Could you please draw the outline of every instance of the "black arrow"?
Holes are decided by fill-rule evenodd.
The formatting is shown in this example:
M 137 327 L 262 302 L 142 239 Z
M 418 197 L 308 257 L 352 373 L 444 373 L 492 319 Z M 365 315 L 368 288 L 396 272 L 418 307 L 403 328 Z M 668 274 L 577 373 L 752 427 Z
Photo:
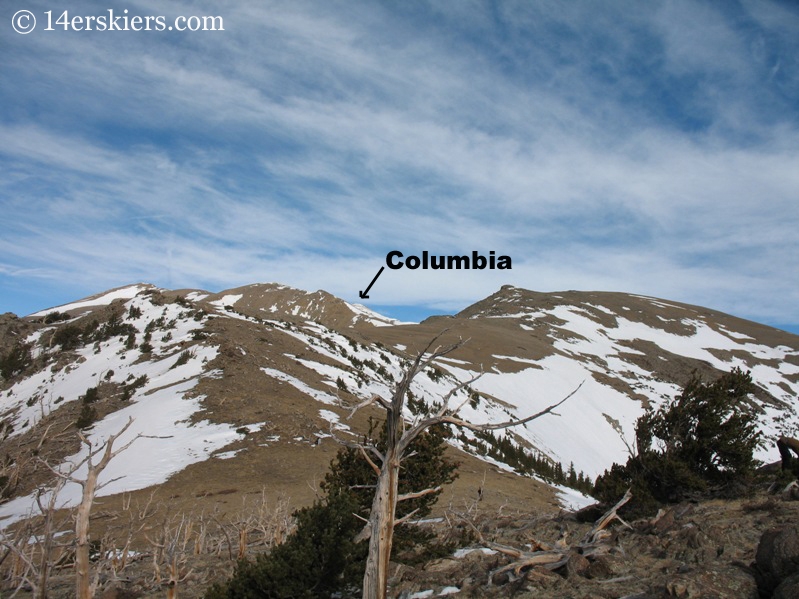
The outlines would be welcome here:
M 361 299 L 369 299 L 368 293 L 369 291 L 385 268 L 383 265 L 380 269 L 367 287 L 365 291 L 359 291 L 359 295 Z

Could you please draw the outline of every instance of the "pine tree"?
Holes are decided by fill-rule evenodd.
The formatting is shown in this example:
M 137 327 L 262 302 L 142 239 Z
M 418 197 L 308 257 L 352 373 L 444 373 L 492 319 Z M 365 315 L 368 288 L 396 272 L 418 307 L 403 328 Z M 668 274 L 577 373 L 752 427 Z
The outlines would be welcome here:
M 596 480 L 594 495 L 605 501 L 616 501 L 627 488 L 632 488 L 633 502 L 630 507 L 642 513 L 653 511 L 660 503 L 678 501 L 689 495 L 707 492 L 710 487 L 727 487 L 735 481 L 748 479 L 757 464 L 752 454 L 760 441 L 756 419 L 751 416 L 746 404 L 746 397 L 755 390 L 750 373 L 735 368 L 711 383 L 704 383 L 695 372 L 679 395 L 656 410 L 647 412 L 636 422 L 636 440 L 637 454 L 629 459 L 625 465 L 615 464 Z
M 411 446 L 411 455 L 403 463 L 399 486 L 400 494 L 409 493 L 423 489 L 439 487 L 438 491 L 399 503 L 397 507 L 397 520 L 412 514 L 415 519 L 422 519 L 429 515 L 445 485 L 453 481 L 457 476 L 456 472 L 458 464 L 445 456 L 446 446 L 449 431 L 440 425 L 421 434 Z M 358 449 L 343 446 L 339 451 L 321 485 L 322 489 L 329 494 L 345 492 L 352 495 L 358 506 L 358 513 L 364 518 L 368 517 L 372 503 L 377 475 Z M 415 526 L 401 526 L 395 531 L 394 548 L 397 554 L 411 550 L 427 555 L 430 550 L 436 551 L 437 547 L 424 547 L 432 542 L 433 535 Z M 381 424 L 377 444 L 378 450 L 385 445 L 385 425 Z M 372 422 L 370 435 L 377 426 Z M 405 556 L 412 561 L 413 557 Z
M 29 344 L 18 343 L 11 348 L 5 355 L 0 356 L 0 375 L 3 379 L 7 380 L 27 369 L 32 364 L 31 348 Z
M 363 527 L 363 517 L 368 517 L 376 480 L 375 472 L 357 449 L 342 447 L 338 452 L 321 486 L 326 495 L 313 505 L 295 512 L 297 527 L 284 543 L 252 560 L 243 560 L 238 563 L 232 577 L 228 581 L 216 584 L 207 591 L 204 599 L 275 599 L 287 597 L 303 599 L 359 596 L 367 552 L 367 543 L 354 540 Z M 403 462 L 400 492 L 441 486 L 455 479 L 457 464 L 445 457 L 447 429 L 434 427 L 418 437 L 412 448 L 413 455 Z M 395 553 L 404 553 L 407 561 L 430 556 L 440 547 L 433 542 L 433 535 L 415 526 L 400 526 L 395 533 Z M 400 503 L 399 516 L 412 514 L 416 518 L 422 518 L 429 514 L 441 491 Z M 385 427 L 381 426 L 381 436 L 385 443 Z M 377 427 L 373 423 L 371 433 Z
M 295 512 L 297 528 L 284 542 L 269 553 L 261 554 L 254 560 L 240 560 L 231 578 L 227 582 L 214 584 L 205 594 L 205 599 L 281 599 L 289 597 L 303 599 L 357 596 L 366 550 L 365 543 L 356 544 L 353 539 L 363 524 L 354 514 L 358 504 L 348 493 L 334 493 L 311 506 Z
M 567 478 L 567 483 L 569 487 L 575 488 L 577 484 L 577 475 L 574 467 L 574 463 L 571 461 L 569 468 Z

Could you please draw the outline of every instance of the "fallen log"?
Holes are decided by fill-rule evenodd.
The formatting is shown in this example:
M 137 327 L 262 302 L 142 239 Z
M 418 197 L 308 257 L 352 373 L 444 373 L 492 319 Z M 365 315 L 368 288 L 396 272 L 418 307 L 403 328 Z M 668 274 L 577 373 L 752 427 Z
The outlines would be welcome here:
M 609 510 L 600 518 L 597 521 L 591 531 L 586 534 L 579 546 L 582 547 L 590 546 L 602 540 L 606 536 L 602 534 L 605 528 L 614 520 L 619 520 L 626 528 L 633 528 L 617 515 L 617 511 L 624 505 L 631 500 L 632 496 L 631 489 L 628 489 L 622 498 Z

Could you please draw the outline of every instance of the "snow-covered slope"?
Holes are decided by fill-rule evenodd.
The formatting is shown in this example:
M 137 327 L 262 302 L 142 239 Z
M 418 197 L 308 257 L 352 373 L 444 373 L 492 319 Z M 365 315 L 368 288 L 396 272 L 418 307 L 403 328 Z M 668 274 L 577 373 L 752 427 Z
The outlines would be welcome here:
M 387 397 L 412 358 L 445 328 L 442 344 L 465 338 L 470 341 L 418 376 L 411 387 L 414 402 L 405 409 L 408 422 L 421 417 L 457 384 L 483 374 L 451 399 L 463 419 L 476 423 L 495 423 L 536 413 L 582 386 L 557 412 L 488 438 L 457 431 L 450 443 L 504 472 L 519 467 L 485 444 L 507 442 L 533 456 L 594 476 L 626 457 L 635 422 L 645 409 L 675 395 L 695 369 L 709 379 L 736 366 L 750 371 L 760 390 L 752 399 L 753 411 L 767 439 L 799 433 L 796 398 L 799 393 L 799 337 L 698 307 L 625 294 L 567 292 L 547 295 L 508 286 L 452 317 L 432 318 L 420 324 L 402 326 L 361 306 L 349 304 L 324 292 L 310 293 L 269 283 L 213 293 L 197 290 L 169 291 L 142 284 L 113 290 L 14 322 L 0 321 L 1 348 L 24 344 L 33 361 L 0 386 L 1 452 L 12 457 L 3 465 L 9 502 L 0 506 L 0 518 L 19 518 L 30 510 L 36 490 L 52 484 L 35 464 L 42 459 L 63 471 L 84 458 L 86 450 L 77 440 L 75 424 L 84 410 L 94 409 L 96 421 L 83 430 L 95 448 L 132 418 L 134 423 L 119 444 L 140 436 L 105 472 L 103 495 L 167 484 L 192 464 L 218 478 L 198 481 L 200 488 L 243 471 L 238 483 L 249 484 L 251 469 L 270 464 L 264 484 L 309 487 L 308 478 L 323 470 L 336 445 L 330 438 L 362 435 L 366 420 L 347 420 L 353 406 L 376 395 Z M 760 449 L 759 457 L 770 461 L 778 458 L 770 442 Z M 61 502 L 75 503 L 76 485 L 58 495 Z M 226 471 L 214 466 L 224 456 Z M 579 502 L 579 495 L 569 495 L 568 502 Z
M 89 306 L 107 306 L 114 300 L 125 301 L 116 308 L 127 328 L 124 333 L 74 348 L 68 357 L 59 348 L 34 346 L 39 361 L 58 356 L 57 362 L 11 384 L 3 392 L 1 401 L 5 442 L 8 446 L 21 436 L 45 437 L 55 422 L 54 412 L 72 409 L 93 387 L 115 409 L 84 430 L 87 440 L 97 449 L 110 435 L 118 433 L 130 418 L 133 424 L 116 443 L 121 446 L 135 439 L 130 450 L 120 455 L 102 475 L 100 496 L 144 488 L 161 483 L 190 464 L 207 459 L 213 452 L 241 437 L 231 425 L 214 423 L 194 418 L 202 409 L 202 397 L 192 392 L 202 377 L 215 376 L 206 366 L 217 356 L 219 348 L 214 344 L 195 340 L 207 316 L 187 305 L 176 303 L 162 304 L 146 292 L 154 289 L 149 286 L 134 286 L 100 295 L 95 298 L 59 307 L 59 311 L 79 311 Z M 30 493 L 0 506 L 0 519 L 27 515 L 35 503 Z M 69 483 L 59 496 L 59 504 L 75 505 L 80 496 L 80 486 Z M 65 472 L 84 460 L 89 449 L 83 445 L 79 451 L 65 457 L 58 467 Z M 58 328 L 74 326 L 72 320 L 42 328 L 28 337 L 27 342 L 34 344 Z M 85 475 L 85 465 L 74 473 L 78 479 Z M 152 347 L 142 354 L 145 341 Z
M 467 309 L 458 316 L 484 324 L 501 321 L 515 347 L 498 348 L 481 363 L 494 365 L 473 386 L 516 407 L 516 415 L 536 412 L 549 402 L 568 393 L 581 381 L 585 381 L 579 392 L 558 410 L 558 417 L 532 423 L 521 434 L 534 445 L 562 463 L 571 462 L 594 477 L 615 461 L 624 462 L 633 439 L 633 425 L 647 406 L 655 406 L 676 394 L 695 368 L 709 377 L 736 367 L 750 371 L 760 391 L 752 401 L 757 407 L 751 417 L 757 418 L 768 442 L 758 452 L 759 459 L 776 460 L 773 442 L 780 434 L 796 435 L 799 431 L 796 400 L 799 395 L 799 337 L 699 308 L 644 297 L 619 294 L 583 294 L 572 292 L 550 296 L 508 287 L 480 303 Z M 445 364 L 448 370 L 462 379 L 474 374 L 476 368 Z M 524 346 L 537 348 L 533 351 L 518 351 Z M 534 359 L 524 356 L 539 353 Z
M 154 289 L 153 285 L 137 284 L 114 289 L 90 297 L 79 301 L 40 311 L 30 315 L 32 317 L 41 317 L 56 311 L 65 312 L 73 312 L 85 308 L 110 305 L 109 304 L 118 299 L 129 299 L 148 289 Z

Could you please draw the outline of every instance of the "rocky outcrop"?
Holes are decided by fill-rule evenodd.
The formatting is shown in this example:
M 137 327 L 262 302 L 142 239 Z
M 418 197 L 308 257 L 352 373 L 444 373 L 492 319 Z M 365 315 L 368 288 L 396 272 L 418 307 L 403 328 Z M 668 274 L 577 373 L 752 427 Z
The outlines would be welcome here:
M 528 552 L 544 545 L 575 547 L 575 539 L 584 538 L 592 526 L 569 515 L 522 515 L 483 519 L 476 515 L 468 529 L 479 529 L 486 543 L 477 542 L 470 551 L 462 550 L 451 557 L 419 567 L 399 566 L 391 583 L 396 596 L 439 596 L 458 588 L 463 596 L 557 599 L 564 597 L 598 598 L 624 597 L 631 599 L 758 599 L 765 596 L 783 599 L 799 597 L 799 571 L 794 570 L 794 547 L 798 547 L 799 529 L 799 502 L 761 496 L 744 500 L 719 500 L 670 506 L 654 518 L 630 522 L 630 528 L 618 522 L 607 529 L 602 551 L 571 552 L 567 563 L 536 564 L 529 567 L 509 568 L 516 560 L 512 555 L 493 550 L 499 545 L 519 547 Z M 767 592 L 763 591 L 761 570 L 776 573 Z M 768 539 L 759 549 L 760 537 Z M 450 516 L 450 522 L 457 523 L 459 518 Z M 775 527 L 767 535 L 762 532 L 770 527 Z
M 799 523 L 768 529 L 762 536 L 756 552 L 755 567 L 758 584 L 764 596 L 783 597 L 799 597 Z

